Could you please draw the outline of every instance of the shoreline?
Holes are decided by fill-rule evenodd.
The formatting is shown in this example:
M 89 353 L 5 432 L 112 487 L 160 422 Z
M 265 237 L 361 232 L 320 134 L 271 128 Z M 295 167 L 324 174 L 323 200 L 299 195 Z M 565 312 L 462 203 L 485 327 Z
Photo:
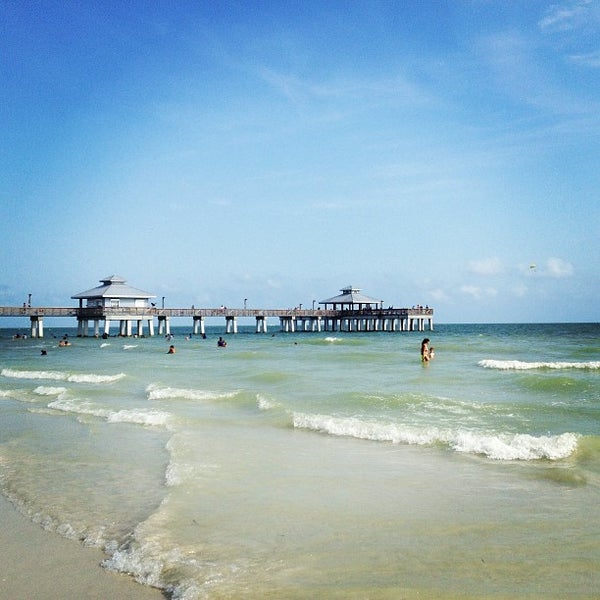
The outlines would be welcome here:
M 3 550 L 0 571 L 0 597 L 15 600 L 63 600 L 69 598 L 118 598 L 122 600 L 164 600 L 167 596 L 160 590 L 137 583 L 132 577 L 103 569 L 100 564 L 106 555 L 98 548 L 85 547 L 77 541 L 66 539 L 55 533 L 49 532 L 24 517 L 4 496 L 0 495 L 0 542 Z

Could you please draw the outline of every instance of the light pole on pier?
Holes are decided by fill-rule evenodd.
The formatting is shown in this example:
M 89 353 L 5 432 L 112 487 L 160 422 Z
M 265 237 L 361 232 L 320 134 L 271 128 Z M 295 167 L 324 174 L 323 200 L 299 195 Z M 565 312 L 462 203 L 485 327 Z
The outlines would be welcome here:
M 245 298 L 244 301 L 244 309 L 246 309 L 247 305 L 247 298 Z
M 32 293 L 29 293 L 28 296 L 28 307 L 31 307 L 31 303 Z
M 162 309 L 166 308 L 165 307 L 165 298 L 163 295 L 162 300 Z
M 316 300 L 313 300 L 312 303 L 312 309 L 314 312 L 315 306 L 315 304 Z

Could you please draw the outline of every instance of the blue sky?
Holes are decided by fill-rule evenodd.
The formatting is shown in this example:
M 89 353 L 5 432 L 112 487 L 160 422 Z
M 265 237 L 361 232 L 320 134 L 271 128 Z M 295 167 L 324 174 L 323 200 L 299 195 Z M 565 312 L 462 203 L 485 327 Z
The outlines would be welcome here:
M 393 306 L 433 305 L 437 322 L 599 321 L 600 273 L 600 1 L 543 1 L 289 2 L 0 2 L 0 153 L 1 243 L 0 305 L 20 305 L 31 292 L 34 305 L 74 305 L 69 296 L 97 285 L 100 278 L 117 273 L 132 285 L 166 298 L 166 306 L 218 306 L 285 307 L 327 299 L 349 284 Z

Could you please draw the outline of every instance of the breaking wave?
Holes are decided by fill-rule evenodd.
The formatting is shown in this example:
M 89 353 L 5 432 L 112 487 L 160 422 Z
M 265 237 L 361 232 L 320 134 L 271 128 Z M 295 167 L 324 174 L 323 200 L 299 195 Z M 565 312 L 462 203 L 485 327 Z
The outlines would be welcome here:
M 354 417 L 335 417 L 326 415 L 293 413 L 293 427 L 323 432 L 331 435 L 378 441 L 385 441 L 398 444 L 429 445 L 443 444 L 458 452 L 482 455 L 495 460 L 537 460 L 541 459 L 558 460 L 568 457 L 576 451 L 579 437 L 575 434 L 569 432 L 552 436 L 535 436 L 527 434 L 508 434 L 486 433 L 457 429 L 444 429 L 436 427 L 417 427 L 391 423 L 371 422 Z
M 99 407 L 88 401 L 78 401 L 61 395 L 56 400 L 49 403 L 48 408 L 63 412 L 97 417 L 105 419 L 108 423 L 133 423 L 148 426 L 168 426 L 172 418 L 169 413 L 163 411 L 139 409 L 129 410 L 112 410 Z
M 194 389 L 177 388 L 166 386 L 162 386 L 158 384 L 151 384 L 147 386 L 146 391 L 148 394 L 148 400 L 165 400 L 172 399 L 203 400 L 215 400 L 225 398 L 231 398 L 236 396 L 238 392 L 217 392 L 204 390 Z
M 591 370 L 600 369 L 600 361 L 576 362 L 530 362 L 514 360 L 500 360 L 486 359 L 478 362 L 478 365 L 484 368 L 503 370 L 522 370 L 545 369 L 587 369 Z
M 33 391 L 34 394 L 45 396 L 57 396 L 62 394 L 66 392 L 68 388 L 62 387 L 38 386 Z
M 95 384 L 112 383 L 124 378 L 126 376 L 123 372 L 115 375 L 83 374 L 75 374 L 58 371 L 34 371 L 10 369 L 6 368 L 0 372 L 1 376 L 9 378 L 28 379 L 37 379 L 72 382 L 77 383 L 93 383 Z

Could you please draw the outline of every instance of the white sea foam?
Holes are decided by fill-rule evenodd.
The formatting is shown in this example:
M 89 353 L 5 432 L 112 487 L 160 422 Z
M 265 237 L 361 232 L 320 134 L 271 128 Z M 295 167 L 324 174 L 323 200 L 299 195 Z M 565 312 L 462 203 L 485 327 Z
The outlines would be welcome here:
M 216 392 L 204 390 L 179 388 L 175 388 L 166 386 L 162 386 L 158 384 L 149 384 L 146 389 L 149 400 L 165 400 L 178 398 L 190 400 L 216 400 L 222 398 L 231 398 L 235 396 L 237 392 Z
M 354 437 L 360 439 L 417 445 L 426 445 L 445 444 L 456 451 L 486 456 L 498 460 L 528 460 L 545 459 L 556 460 L 568 457 L 576 451 L 578 436 L 572 432 L 554 436 L 533 436 L 525 434 L 501 434 L 474 432 L 466 430 L 444 429 L 432 426 L 428 427 L 406 426 L 401 424 L 364 421 L 355 417 L 337 417 L 325 415 L 294 413 L 293 418 L 294 427 L 314 430 L 338 436 Z
M 123 350 L 128 350 L 133 349 L 139 346 L 136 344 L 126 344 L 123 346 Z
M 0 398 L 8 398 L 22 402 L 35 402 L 36 400 L 32 398 L 29 393 L 25 390 L 0 390 Z
M 110 343 L 105 342 L 100 345 L 100 348 L 104 348 L 111 345 Z
M 84 383 L 110 383 L 115 382 L 127 376 L 123 372 L 115 375 L 108 375 L 86 374 L 76 374 L 67 376 L 67 381 L 71 382 Z
M 171 419 L 171 414 L 161 411 L 139 409 L 135 410 L 123 410 L 115 411 L 100 407 L 88 401 L 83 401 L 63 396 L 60 396 L 58 399 L 48 404 L 48 408 L 68 413 L 92 416 L 105 419 L 108 423 L 134 423 L 147 426 L 164 426 L 168 425 Z
M 45 396 L 57 396 L 66 392 L 68 390 L 63 387 L 39 386 L 32 390 L 34 394 Z
M 112 375 L 86 374 L 74 374 L 58 371 L 36 371 L 9 369 L 3 369 L 0 373 L 3 377 L 23 379 L 38 379 L 73 382 L 78 383 L 111 383 L 119 380 L 127 376 L 123 373 Z
M 260 410 L 266 411 L 275 408 L 280 405 L 274 401 L 270 400 L 259 394 L 257 394 L 257 405 Z
M 113 423 L 122 422 L 134 423 L 151 426 L 167 426 L 171 420 L 171 416 L 168 412 L 153 410 L 149 411 L 143 410 L 120 410 L 109 414 L 106 421 Z
M 326 342 L 332 343 L 344 341 L 340 338 L 332 336 L 327 336 L 325 339 Z
M 456 433 L 457 434 L 451 445 L 456 451 L 477 454 L 482 454 L 497 460 L 529 460 L 544 459 L 557 460 L 565 458 L 573 454 L 577 448 L 578 436 L 573 433 L 565 433 L 554 436 L 534 436 L 527 434 L 482 435 L 466 431 Z
M 63 372 L 51 371 L 34 371 L 20 370 L 5 368 L 0 373 L 1 376 L 9 378 L 28 379 L 41 379 L 63 381 L 67 380 L 68 374 Z
M 484 368 L 504 370 L 522 370 L 545 369 L 600 369 L 600 361 L 576 362 L 530 362 L 514 360 L 500 360 L 486 359 L 478 362 L 478 365 Z

